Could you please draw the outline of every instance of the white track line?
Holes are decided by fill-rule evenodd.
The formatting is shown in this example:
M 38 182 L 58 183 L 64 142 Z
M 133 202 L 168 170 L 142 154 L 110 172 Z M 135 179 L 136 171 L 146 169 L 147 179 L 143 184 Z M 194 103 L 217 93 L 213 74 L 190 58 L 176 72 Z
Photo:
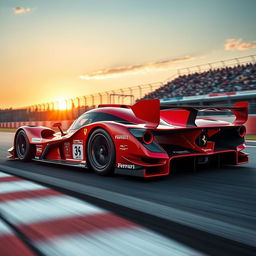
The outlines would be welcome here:
M 0 210 L 3 214 L 5 218 L 12 222 L 12 224 L 29 224 L 42 221 L 46 221 L 61 218 L 83 215 L 88 215 L 102 213 L 107 212 L 88 203 L 85 203 L 75 198 L 63 195 L 58 196 L 52 196 L 33 199 L 25 199 L 6 202 L 0 203 Z
M 82 233 L 55 239 L 44 242 L 37 243 L 36 245 L 45 255 L 58 256 L 58 255 L 67 256 L 71 255 L 82 256 L 86 255 L 95 256 L 101 255 L 108 256 L 118 256 L 122 255 L 125 256 L 138 255 L 153 256 L 157 255 L 166 256 L 175 256 L 204 255 L 197 251 L 173 240 L 164 237 L 155 233 L 142 228 L 125 228 L 117 230 L 100 231 L 88 234 L 84 234 Z
M 24 180 L 20 180 L 22 181 L 14 181 L 4 182 L 0 182 L 0 194 L 7 193 L 18 192 L 25 191 L 36 190 L 46 188 L 42 186 L 32 182 Z
M 5 177 L 11 177 L 11 175 L 1 172 L 0 173 L 0 178 Z
M 2 221 L 0 219 L 0 237 L 7 234 L 12 234 L 12 232 L 10 228 Z

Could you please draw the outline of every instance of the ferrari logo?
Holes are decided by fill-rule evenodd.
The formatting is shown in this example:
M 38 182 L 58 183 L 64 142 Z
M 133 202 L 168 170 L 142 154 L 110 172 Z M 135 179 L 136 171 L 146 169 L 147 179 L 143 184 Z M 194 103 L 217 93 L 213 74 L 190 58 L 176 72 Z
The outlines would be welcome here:
M 195 142 L 196 142 L 196 144 L 200 147 L 205 147 L 207 144 L 208 139 L 207 132 L 203 131 L 197 138 Z
M 84 131 L 84 135 L 88 134 L 87 133 L 87 129 L 85 127 Z
M 206 135 L 203 135 L 201 139 L 204 144 L 205 146 L 207 142 L 207 140 Z

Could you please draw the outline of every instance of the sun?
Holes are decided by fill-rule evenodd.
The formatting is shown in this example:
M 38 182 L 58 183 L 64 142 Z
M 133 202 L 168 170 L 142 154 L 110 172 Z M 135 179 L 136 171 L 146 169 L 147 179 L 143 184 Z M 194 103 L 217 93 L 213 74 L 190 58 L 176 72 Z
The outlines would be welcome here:
M 70 109 L 69 98 L 67 97 L 63 98 L 65 97 L 61 98 L 59 98 L 55 99 L 55 103 L 54 106 L 55 110 L 66 110 Z
M 67 108 L 67 102 L 64 100 L 60 100 L 58 103 L 58 109 L 61 110 L 66 110 Z

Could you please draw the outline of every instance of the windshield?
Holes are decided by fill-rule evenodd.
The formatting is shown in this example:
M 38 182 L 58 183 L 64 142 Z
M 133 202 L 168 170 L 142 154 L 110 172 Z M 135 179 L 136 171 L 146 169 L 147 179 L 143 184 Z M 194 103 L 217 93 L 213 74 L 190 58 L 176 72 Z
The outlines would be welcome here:
M 97 122 L 108 121 L 112 121 L 120 123 L 131 123 L 126 120 L 111 114 L 102 112 L 96 112 L 96 111 L 94 112 L 86 113 L 82 115 L 75 121 L 74 122 L 70 128 L 70 130 L 75 130 L 80 128 L 91 123 Z
M 83 126 L 88 124 L 92 123 L 92 116 L 88 113 L 86 113 L 82 115 L 76 120 L 74 122 L 70 128 L 71 130 L 75 130 L 78 129 Z

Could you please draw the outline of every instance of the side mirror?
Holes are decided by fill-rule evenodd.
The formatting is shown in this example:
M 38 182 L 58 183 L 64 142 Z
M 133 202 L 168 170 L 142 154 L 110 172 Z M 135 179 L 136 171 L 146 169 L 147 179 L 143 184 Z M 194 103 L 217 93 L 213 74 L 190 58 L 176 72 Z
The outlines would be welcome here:
M 59 122 L 57 122 L 53 124 L 52 127 L 58 127 L 58 128 L 62 126 L 63 125 Z
M 60 131 L 62 136 L 66 135 L 65 134 L 61 128 L 62 124 L 59 122 L 55 123 L 51 126 L 54 127 L 58 127 L 58 128 Z

